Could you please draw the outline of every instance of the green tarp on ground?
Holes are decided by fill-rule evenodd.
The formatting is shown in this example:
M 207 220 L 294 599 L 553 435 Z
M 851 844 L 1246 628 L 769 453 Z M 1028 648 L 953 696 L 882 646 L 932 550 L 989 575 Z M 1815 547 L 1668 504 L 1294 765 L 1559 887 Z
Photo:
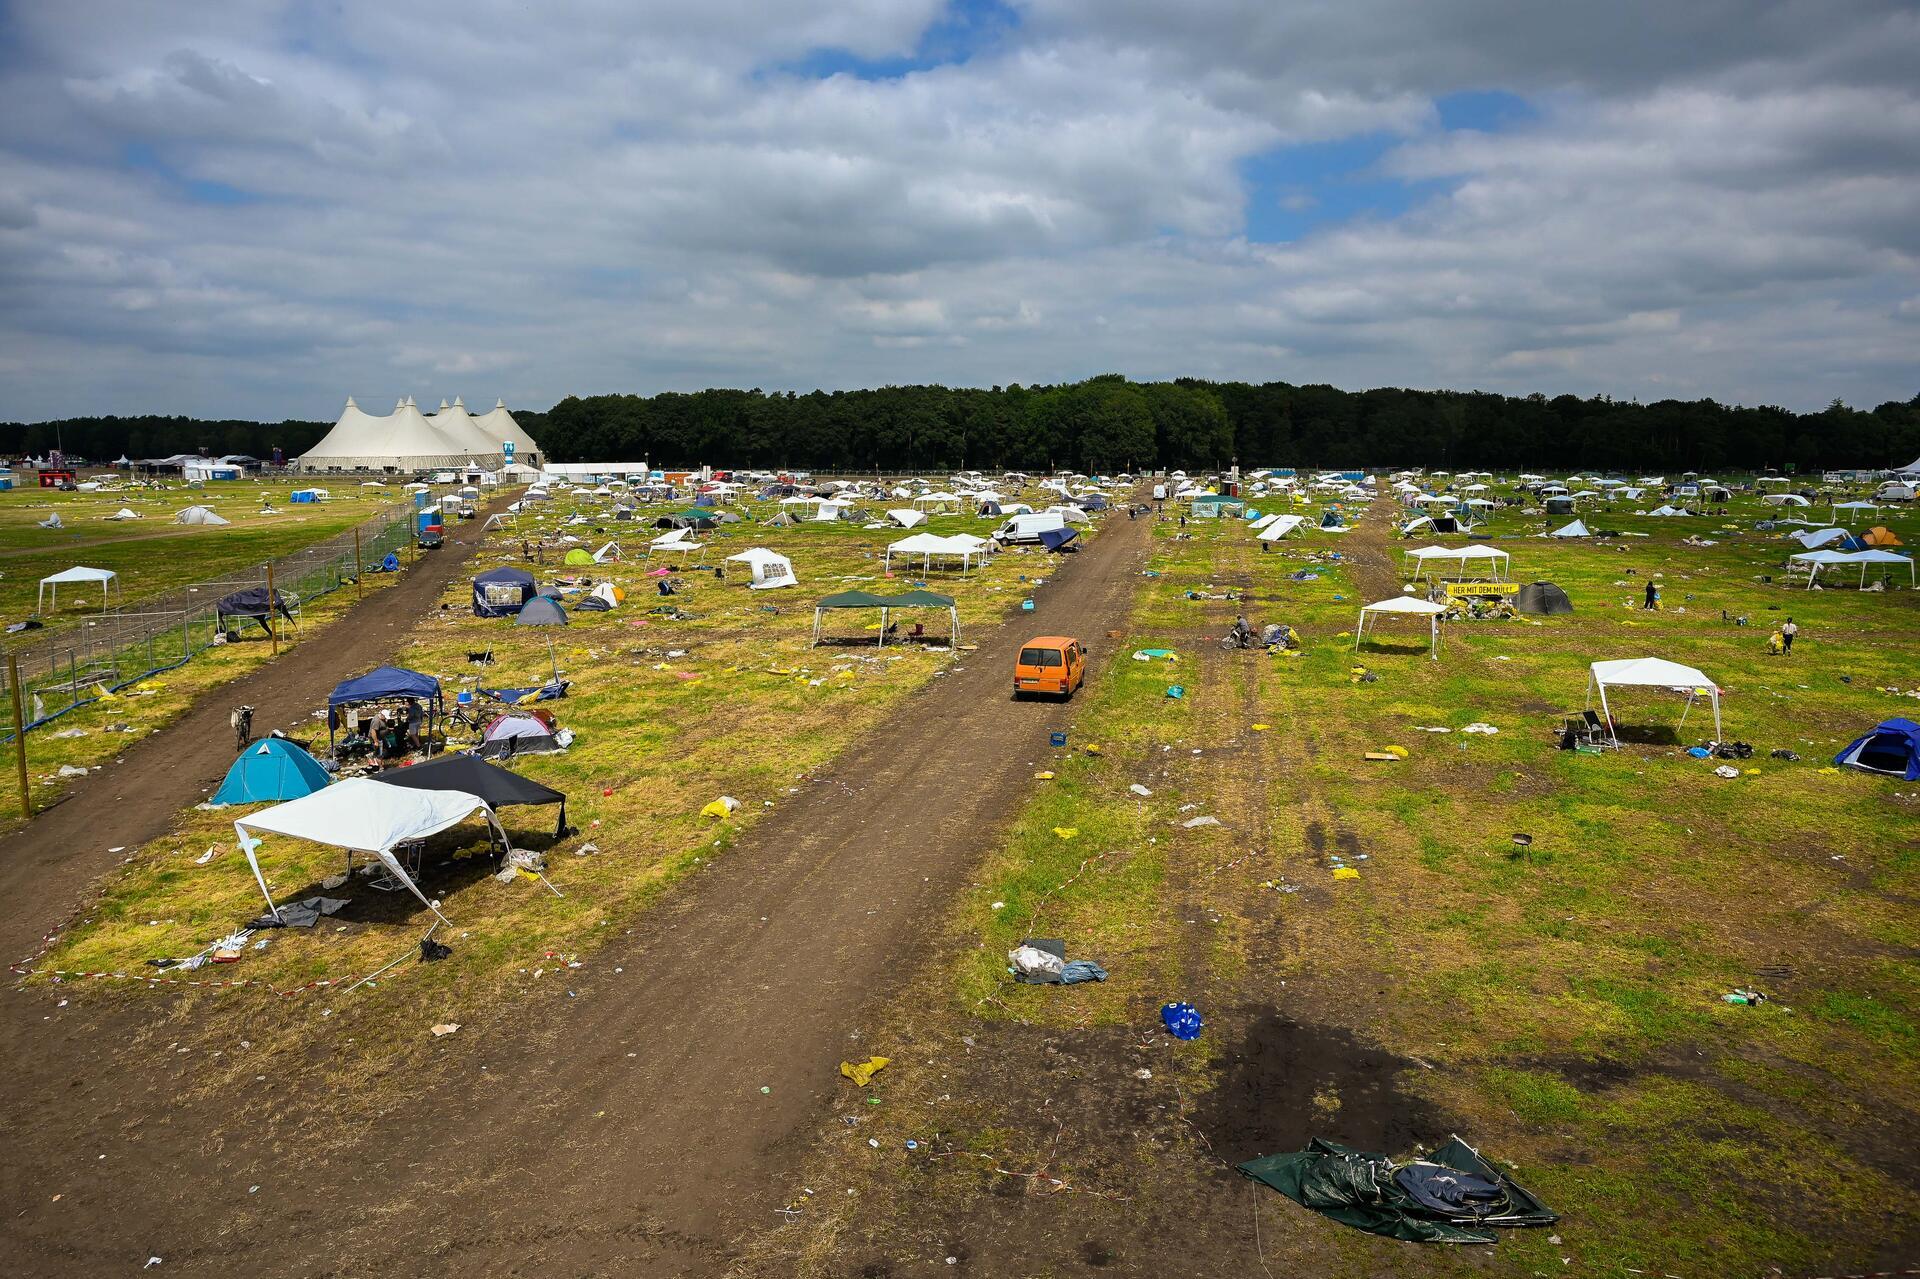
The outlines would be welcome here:
M 1491 1244 L 1497 1240 L 1489 1228 L 1551 1225 L 1559 1218 L 1535 1197 L 1501 1173 L 1456 1136 L 1428 1159 L 1396 1164 L 1384 1155 L 1360 1151 L 1316 1137 L 1300 1152 L 1259 1157 L 1239 1165 L 1240 1171 L 1337 1222 L 1382 1236 L 1416 1242 Z

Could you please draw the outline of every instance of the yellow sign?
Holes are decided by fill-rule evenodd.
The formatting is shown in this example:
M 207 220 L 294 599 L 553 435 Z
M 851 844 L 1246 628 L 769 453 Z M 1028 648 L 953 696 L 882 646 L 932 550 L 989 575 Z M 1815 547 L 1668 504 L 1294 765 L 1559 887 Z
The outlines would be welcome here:
M 1508 595 L 1517 594 L 1519 587 L 1518 583 L 1476 582 L 1455 582 L 1446 584 L 1446 591 L 1449 597 L 1454 599 L 1496 595 Z

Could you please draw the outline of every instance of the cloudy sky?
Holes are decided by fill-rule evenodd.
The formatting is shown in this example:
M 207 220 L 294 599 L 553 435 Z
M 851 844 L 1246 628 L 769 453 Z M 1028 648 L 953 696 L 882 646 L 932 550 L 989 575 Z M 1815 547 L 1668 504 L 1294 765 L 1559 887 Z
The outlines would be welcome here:
M 1770 402 L 1801 408 L 1912 397 L 1920 378 L 1920 5 L 1862 0 L 1625 0 L 1583 7 L 1524 0 L 890 0 L 296 1 L 0 0 L 0 420 L 110 411 L 332 418 L 347 393 L 376 408 L 403 394 L 540 408 L 571 392 L 1061 381 L 1102 372 Z

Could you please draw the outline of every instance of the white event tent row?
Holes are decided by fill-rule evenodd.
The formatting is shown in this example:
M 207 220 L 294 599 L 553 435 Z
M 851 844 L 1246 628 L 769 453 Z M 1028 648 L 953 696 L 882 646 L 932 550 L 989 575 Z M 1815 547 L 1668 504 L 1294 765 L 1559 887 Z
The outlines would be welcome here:
M 234 822 L 237 839 L 275 918 L 279 913 L 256 856 L 263 834 L 277 834 L 344 849 L 350 863 L 353 852 L 371 854 L 442 922 L 448 922 L 435 903 L 426 898 L 393 851 L 397 846 L 441 832 L 477 813 L 483 816 L 506 849 L 512 846 L 492 807 L 480 797 L 460 791 L 429 791 L 389 785 L 366 778 L 347 778 L 300 798 L 249 815 Z
M 1401 595 L 1363 606 L 1355 631 L 1354 644 L 1356 651 L 1368 632 L 1370 622 L 1376 624 L 1381 616 L 1424 616 L 1429 620 L 1431 641 L 1430 656 L 1436 660 L 1438 655 L 1438 618 L 1447 611 L 1448 606 L 1409 595 Z
M 64 584 L 99 584 L 102 590 L 102 612 L 108 607 L 110 589 L 117 584 L 117 573 L 112 570 L 77 566 L 39 579 L 39 602 L 35 611 L 44 611 L 49 586 L 53 587 L 53 603 L 57 607 L 58 586 Z
M 1789 557 L 1790 572 L 1804 565 L 1807 570 L 1807 590 L 1812 588 L 1822 568 L 1856 565 L 1860 566 L 1860 584 L 1863 588 L 1868 567 L 1875 564 L 1904 564 L 1909 567 L 1910 587 L 1920 581 L 1916 576 L 1914 558 L 1885 549 L 1869 549 L 1855 552 L 1846 552 L 1831 550 L 1815 550 L 1795 554 Z
M 1640 687 L 1663 688 L 1687 694 L 1687 705 L 1679 721 L 1684 724 L 1687 712 L 1699 698 L 1706 697 L 1711 704 L 1714 720 L 1714 741 L 1721 741 L 1722 729 L 1717 685 L 1700 671 L 1665 659 L 1647 657 L 1643 658 L 1597 661 L 1591 664 L 1588 685 L 1587 701 L 1590 708 L 1597 692 L 1601 714 L 1611 743 L 1618 745 L 1607 694 L 1609 688 Z

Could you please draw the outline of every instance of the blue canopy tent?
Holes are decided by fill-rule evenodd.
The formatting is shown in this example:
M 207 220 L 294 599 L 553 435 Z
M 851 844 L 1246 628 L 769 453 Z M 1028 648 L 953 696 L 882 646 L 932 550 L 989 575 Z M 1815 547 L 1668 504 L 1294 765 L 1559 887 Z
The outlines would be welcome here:
M 531 573 L 513 567 L 500 567 L 478 575 L 472 579 L 472 613 L 478 617 L 495 618 L 517 614 L 525 603 L 536 594 L 535 579 Z
M 329 745 L 342 719 L 339 713 L 342 708 L 384 701 L 416 700 L 425 703 L 428 717 L 427 733 L 430 738 L 438 714 L 444 713 L 444 702 L 440 684 L 436 678 L 419 672 L 391 666 L 381 666 L 366 674 L 343 681 L 330 693 L 328 702 Z
M 270 737 L 248 746 L 234 762 L 211 801 L 215 806 L 284 801 L 303 797 L 326 786 L 331 779 L 317 761 L 298 745 L 284 738 Z
M 1833 761 L 1837 765 L 1899 777 L 1909 781 L 1920 780 L 1920 725 L 1903 718 L 1894 718 L 1882 722 L 1871 731 L 1849 744 Z

